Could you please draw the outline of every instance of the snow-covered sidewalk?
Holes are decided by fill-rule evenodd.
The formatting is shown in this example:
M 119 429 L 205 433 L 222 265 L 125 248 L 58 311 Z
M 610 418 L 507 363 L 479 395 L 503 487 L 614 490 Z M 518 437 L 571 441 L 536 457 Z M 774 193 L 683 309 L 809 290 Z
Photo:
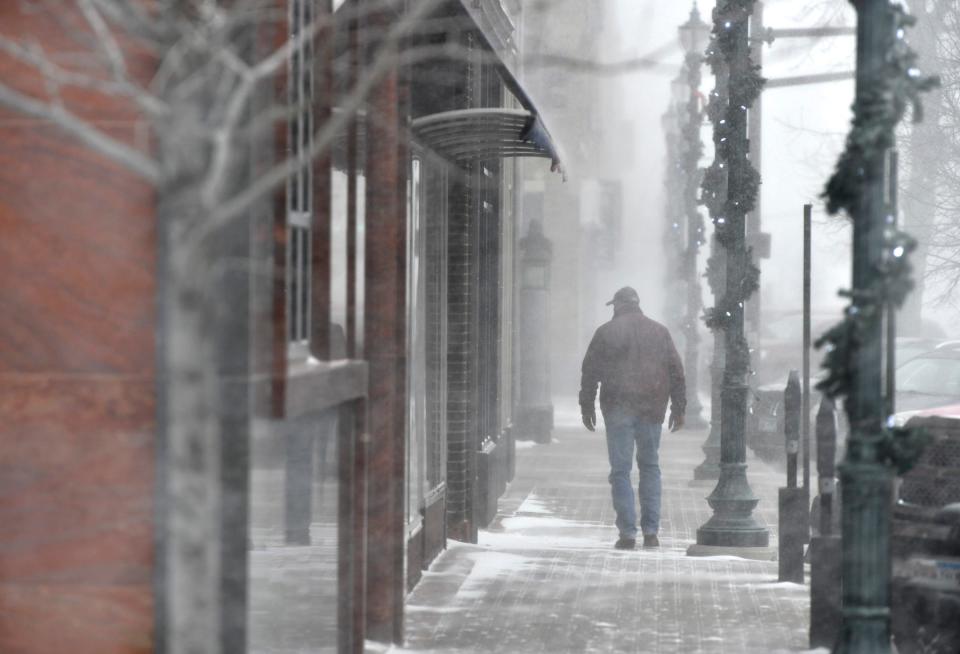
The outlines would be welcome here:
M 702 459 L 703 432 L 664 433 L 661 451 L 664 493 L 660 550 L 614 551 L 616 535 L 609 495 L 604 437 L 560 420 L 554 444 L 517 448 L 517 477 L 500 503 L 500 513 L 489 529 L 481 532 L 479 545 L 452 544 L 436 561 L 407 601 L 407 646 L 392 651 L 533 653 L 537 652 L 764 653 L 806 650 L 808 622 L 808 588 L 800 585 L 777 583 L 777 563 L 729 557 L 690 558 L 684 552 L 711 511 L 704 499 L 713 486 L 691 484 L 693 469 Z M 751 457 L 749 476 L 754 491 L 762 499 L 756 515 L 771 526 L 771 546 L 776 544 L 776 487 L 783 483 L 783 475 Z

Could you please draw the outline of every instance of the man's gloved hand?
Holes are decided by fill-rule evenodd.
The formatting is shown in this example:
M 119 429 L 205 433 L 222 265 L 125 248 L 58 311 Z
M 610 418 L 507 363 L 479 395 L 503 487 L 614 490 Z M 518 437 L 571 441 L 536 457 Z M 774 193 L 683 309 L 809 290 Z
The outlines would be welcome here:
M 595 410 L 591 408 L 582 407 L 581 411 L 582 413 L 582 421 L 584 425 L 589 431 L 594 432 L 596 425 L 596 417 Z
M 672 432 L 675 432 L 681 429 L 684 425 L 684 417 L 682 413 L 671 412 L 668 423 L 669 430 Z

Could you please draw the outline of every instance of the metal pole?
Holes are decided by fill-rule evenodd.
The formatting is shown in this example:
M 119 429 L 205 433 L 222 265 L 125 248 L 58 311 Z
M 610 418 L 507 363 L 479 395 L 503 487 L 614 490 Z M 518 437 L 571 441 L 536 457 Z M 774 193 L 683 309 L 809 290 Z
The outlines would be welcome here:
M 885 391 L 887 416 L 892 416 L 895 412 L 895 399 L 896 363 L 895 349 L 896 339 L 897 307 L 892 303 L 887 307 L 886 316 L 887 323 L 886 336 L 886 387 Z M 888 185 L 889 213 L 887 220 L 894 228 L 898 222 L 898 153 L 895 149 L 889 152 Z
M 714 161 L 705 173 L 700 202 L 707 207 L 711 219 L 715 222 L 724 214 L 723 199 L 726 194 L 727 170 L 721 156 L 721 136 L 717 123 L 723 119 L 728 103 L 728 85 L 729 71 L 723 57 L 713 57 L 710 62 L 715 81 L 715 87 L 711 93 L 707 113 L 713 124 Z M 707 438 L 702 447 L 705 456 L 704 461 L 694 470 L 694 481 L 717 480 L 720 476 L 721 408 L 722 375 L 725 364 L 724 338 L 721 330 L 713 330 L 713 355 L 710 365 L 711 393 L 710 430 Z M 725 283 L 725 249 L 714 234 L 711 240 L 711 249 L 707 279 L 712 295 L 716 298 L 721 297 Z M 707 179 L 716 179 L 715 188 L 708 188 Z M 718 0 L 715 12 L 720 10 L 724 0 Z M 715 42 L 710 47 L 718 47 Z
M 846 404 L 851 430 L 846 459 L 840 467 L 842 490 L 843 555 L 842 570 L 843 624 L 840 641 L 835 651 L 845 654 L 886 654 L 890 652 L 890 503 L 892 480 L 891 470 L 881 459 L 883 402 L 882 357 L 882 320 L 873 317 L 858 324 L 858 340 L 850 353 L 850 393 Z M 853 295 L 851 311 L 871 310 L 867 294 L 883 258 L 886 205 L 883 152 L 859 161 L 862 180 L 851 214 L 853 221 Z M 858 14 L 857 37 L 857 66 L 855 112 L 872 110 L 876 85 L 883 80 L 893 31 L 892 13 L 888 0 L 859 0 L 856 4 Z
M 707 426 L 702 417 L 702 407 L 699 397 L 699 347 L 700 339 L 699 324 L 702 305 L 702 292 L 698 270 L 698 257 L 704 233 L 703 219 L 698 209 L 699 163 L 703 148 L 700 135 L 702 119 L 698 96 L 701 77 L 702 53 L 693 52 L 686 55 L 685 64 L 690 92 L 686 114 L 687 122 L 682 129 L 686 146 L 683 158 L 683 205 L 686 216 L 687 230 L 687 240 L 685 258 L 685 266 L 687 311 L 684 325 L 685 339 L 685 359 L 684 364 L 687 386 L 687 400 L 685 422 L 689 428 L 700 429 Z
M 662 119 L 666 144 L 666 169 L 664 182 L 665 192 L 665 215 L 667 223 L 663 233 L 663 244 L 667 262 L 663 315 L 666 324 L 672 333 L 685 332 L 683 328 L 685 308 L 674 300 L 683 292 L 685 265 L 684 249 L 683 198 L 680 149 L 680 120 L 677 107 L 672 100 Z
M 752 513 L 759 500 L 753 493 L 747 478 L 745 429 L 748 387 L 749 353 L 744 331 L 744 301 L 756 280 L 746 245 L 746 213 L 750 208 L 744 200 L 753 201 L 750 184 L 758 181 L 749 159 L 747 114 L 756 90 L 748 37 L 748 21 L 751 2 L 724 0 L 714 14 L 715 30 L 727 32 L 719 46 L 729 69 L 729 96 L 722 128 L 727 140 L 723 147 L 728 173 L 728 182 L 722 217 L 717 220 L 719 238 L 726 243 L 726 275 L 724 293 L 711 314 L 711 326 L 723 332 L 726 353 L 721 400 L 721 475 L 716 487 L 708 499 L 714 515 L 697 531 L 697 544 L 687 553 L 704 555 L 707 547 L 767 547 L 770 532 L 757 522 Z
M 886 0 L 852 0 L 857 12 L 856 85 L 852 125 L 845 149 L 826 187 L 827 207 L 830 212 L 847 211 L 853 223 L 852 287 L 847 294 L 851 300 L 842 323 L 826 334 L 829 347 L 824 364 L 829 373 L 822 386 L 831 396 L 843 398 L 850 426 L 845 459 L 840 468 L 842 499 L 842 633 L 833 651 L 844 654 L 886 654 L 890 653 L 891 506 L 894 466 L 905 471 L 913 465 L 927 438 L 912 429 L 893 434 L 887 428 L 883 357 L 884 317 L 890 304 L 900 305 L 909 293 L 910 267 L 905 259 L 915 243 L 893 226 L 886 189 L 887 155 L 895 143 L 895 127 L 909 104 L 917 105 L 919 94 L 937 85 L 938 79 L 921 75 L 914 65 L 916 54 L 903 41 L 909 20 L 902 5 Z
M 811 311 L 812 215 L 812 205 L 807 203 L 804 207 L 804 227 L 803 244 L 804 252 L 803 275 L 803 332 L 802 377 L 801 441 L 803 457 L 803 486 L 806 498 L 806 506 L 809 507 L 810 489 L 810 387 Z
M 749 156 L 752 164 L 762 177 L 762 125 L 763 93 L 760 93 L 750 108 L 748 124 Z M 762 192 L 758 192 L 754 209 L 747 215 L 747 245 L 753 248 L 753 260 L 758 263 L 760 257 L 757 247 L 760 241 L 762 230 Z M 761 333 L 761 290 L 759 287 L 746 304 L 746 321 L 749 326 L 748 333 L 751 341 L 759 348 Z M 764 2 L 757 1 L 754 5 L 751 19 L 750 34 L 755 37 L 764 33 Z M 764 41 L 759 38 L 751 38 L 751 58 L 762 75 Z
M 711 383 L 710 429 L 707 439 L 701 447 L 705 456 L 704 460 L 694 471 L 694 480 L 699 481 L 720 479 L 721 408 L 721 391 L 723 383 L 723 371 L 725 364 L 725 347 L 722 331 L 713 331 L 713 356 L 709 367 Z M 723 247 L 714 236 L 711 241 L 711 259 L 720 269 L 714 273 L 718 279 L 709 281 L 714 296 L 719 295 L 723 286 L 723 268 L 725 264 L 725 253 Z

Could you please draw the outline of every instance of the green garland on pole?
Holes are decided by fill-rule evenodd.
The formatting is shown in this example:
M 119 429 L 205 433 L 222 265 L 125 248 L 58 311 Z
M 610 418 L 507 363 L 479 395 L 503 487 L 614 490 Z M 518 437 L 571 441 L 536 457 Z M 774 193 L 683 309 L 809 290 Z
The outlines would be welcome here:
M 714 156 L 713 160 L 702 174 L 700 203 L 706 207 L 710 218 L 716 231 L 717 222 L 723 214 L 723 207 L 727 178 L 725 164 L 720 155 L 720 124 L 724 119 L 727 101 L 726 88 L 725 63 L 714 36 L 705 51 L 705 59 L 717 81 L 717 87 L 710 93 L 706 113 L 713 130 Z M 721 257 L 715 252 L 707 259 L 705 275 L 712 293 L 716 297 L 721 294 L 723 287 L 723 266 Z M 709 311 L 705 311 L 705 320 Z
M 750 262 L 751 253 L 746 244 L 746 214 L 755 203 L 759 180 L 749 161 L 748 111 L 763 83 L 752 62 L 749 38 L 749 19 L 755 0 L 718 0 L 713 13 L 713 41 L 707 54 L 717 76 L 717 93 L 711 98 L 723 103 L 710 107 L 716 158 L 711 170 L 705 176 L 703 199 L 710 209 L 714 227 L 715 258 L 708 263 L 708 274 L 714 281 L 716 305 L 704 313 L 704 319 L 722 353 L 721 367 L 715 370 L 713 380 L 719 430 L 719 480 L 707 500 L 714 514 L 697 530 L 697 549 L 687 552 L 695 554 L 700 547 L 767 547 L 770 532 L 751 515 L 759 500 L 753 493 L 747 478 L 746 444 L 747 409 L 749 392 L 750 356 L 744 329 L 744 303 L 759 285 L 759 270 Z
M 894 144 L 893 131 L 902 119 L 908 107 L 912 107 L 914 123 L 922 120 L 923 112 L 920 94 L 940 85 L 936 76 L 923 76 L 917 67 L 917 55 L 905 41 L 905 30 L 917 21 L 899 5 L 891 5 L 893 20 L 894 39 L 883 72 L 865 92 L 862 102 L 853 106 L 854 117 L 851 131 L 847 138 L 846 147 L 822 196 L 827 200 L 827 210 L 832 216 L 845 209 L 849 214 L 855 211 L 865 180 L 864 163 L 883 156 Z
M 854 117 L 844 150 L 822 196 L 826 199 L 828 212 L 833 215 L 843 211 L 852 216 L 858 212 L 863 189 L 868 180 L 866 171 L 872 169 L 867 163 L 882 159 L 894 143 L 894 129 L 911 107 L 914 123 L 922 120 L 921 94 L 939 85 L 939 78 L 922 75 L 916 66 L 917 55 L 905 41 L 905 29 L 916 22 L 900 5 L 889 5 L 892 20 L 891 45 L 880 74 L 864 89 L 853 107 Z M 882 321 L 885 308 L 891 306 L 900 307 L 913 286 L 909 256 L 918 245 L 911 236 L 896 227 L 894 217 L 889 215 L 884 235 L 886 257 L 877 266 L 869 286 L 855 292 L 844 290 L 839 294 L 850 299 L 844 319 L 816 341 L 815 346 L 826 350 L 823 366 L 828 375 L 816 386 L 831 398 L 849 398 L 852 391 L 851 356 L 865 342 L 864 335 Z M 894 427 L 891 421 L 885 425 L 880 446 L 882 459 L 902 472 L 912 467 L 930 437 L 918 430 Z
M 726 330 L 736 309 L 740 309 L 751 295 L 759 289 L 759 269 L 753 262 L 752 249 L 747 247 L 729 230 L 725 215 L 732 210 L 746 214 L 755 209 L 760 183 L 760 175 L 747 159 L 748 153 L 732 149 L 731 116 L 734 112 L 747 112 L 762 91 L 765 80 L 759 73 L 759 66 L 750 65 L 746 72 L 727 78 L 726 99 L 712 93 L 707 112 L 714 130 L 715 160 L 705 172 L 702 188 L 702 200 L 709 210 L 718 243 L 724 248 L 727 257 L 743 258 L 743 276 L 737 285 L 735 293 L 725 293 L 716 300 L 715 306 L 704 311 L 704 321 L 710 330 Z M 736 46 L 729 27 L 736 22 L 749 19 L 756 0 L 730 0 L 714 10 L 713 38 L 706 52 L 707 61 L 715 73 L 734 56 Z M 716 261 L 708 261 L 707 275 L 716 298 L 718 294 L 719 267 Z M 744 340 L 733 354 L 749 366 L 749 348 Z M 743 159 L 737 168 L 743 172 L 738 179 L 729 179 L 730 162 L 735 157 Z

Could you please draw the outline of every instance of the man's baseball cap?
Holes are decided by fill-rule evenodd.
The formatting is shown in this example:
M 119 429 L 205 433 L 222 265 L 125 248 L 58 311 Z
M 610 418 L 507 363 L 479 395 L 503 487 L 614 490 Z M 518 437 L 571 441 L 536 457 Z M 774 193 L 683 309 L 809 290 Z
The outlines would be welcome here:
M 617 304 L 635 304 L 639 305 L 640 301 L 637 291 L 631 287 L 625 286 L 616 292 L 612 300 L 606 303 L 607 306 Z

